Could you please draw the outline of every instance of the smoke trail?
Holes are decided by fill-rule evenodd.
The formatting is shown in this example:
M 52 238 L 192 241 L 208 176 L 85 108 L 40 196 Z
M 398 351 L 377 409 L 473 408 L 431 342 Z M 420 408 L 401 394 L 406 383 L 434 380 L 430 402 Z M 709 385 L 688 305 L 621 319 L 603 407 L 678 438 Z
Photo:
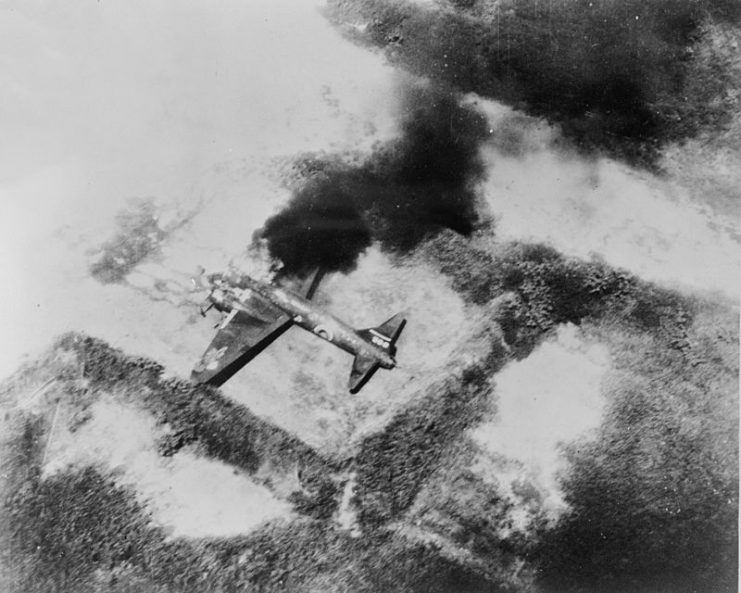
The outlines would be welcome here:
M 479 146 L 489 133 L 486 118 L 472 107 L 461 104 L 458 94 L 440 87 L 419 84 L 403 87 L 400 107 L 401 137 L 376 150 L 364 163 L 356 167 L 345 164 L 339 159 L 325 159 L 313 163 L 314 175 L 293 197 L 284 210 L 266 221 L 264 227 L 255 234 L 255 240 L 266 242 L 271 256 L 283 262 L 286 273 L 302 274 L 320 265 L 331 270 L 347 272 L 353 269 L 358 256 L 376 240 L 387 251 L 404 254 L 444 227 L 466 235 L 476 227 L 477 218 L 475 185 L 484 177 L 484 165 L 479 155 Z
M 116 222 L 118 227 L 118 233 L 101 247 L 101 255 L 90 267 L 90 273 L 95 279 L 104 284 L 120 282 L 134 267 L 148 256 L 156 252 L 167 233 L 159 226 L 155 204 L 151 198 L 131 200 L 130 208 L 119 212 L 116 216 Z

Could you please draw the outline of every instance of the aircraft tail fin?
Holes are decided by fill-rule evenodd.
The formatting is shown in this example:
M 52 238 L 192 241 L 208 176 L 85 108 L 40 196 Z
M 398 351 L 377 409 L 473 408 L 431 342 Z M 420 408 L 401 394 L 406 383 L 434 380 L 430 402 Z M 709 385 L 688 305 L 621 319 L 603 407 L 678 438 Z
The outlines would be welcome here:
M 406 324 L 406 320 L 402 313 L 398 313 L 379 326 L 372 328 L 364 329 L 357 332 L 362 338 L 388 351 L 391 356 L 395 355 L 396 349 L 395 344 Z
M 351 373 L 349 384 L 349 389 L 351 393 L 355 394 L 367 383 L 379 367 L 378 362 L 373 358 L 360 354 L 355 357 Z

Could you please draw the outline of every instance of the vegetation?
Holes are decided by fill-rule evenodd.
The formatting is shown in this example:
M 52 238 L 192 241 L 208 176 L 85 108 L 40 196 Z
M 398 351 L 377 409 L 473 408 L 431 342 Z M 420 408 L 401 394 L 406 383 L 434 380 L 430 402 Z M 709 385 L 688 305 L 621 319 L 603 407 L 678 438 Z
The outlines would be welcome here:
M 465 441 L 452 451 L 428 481 L 416 500 L 407 520 L 411 524 L 419 527 L 426 533 L 434 533 L 448 541 L 459 557 L 463 557 L 490 580 L 514 591 L 527 591 L 535 588 L 533 565 L 525 566 L 522 559 L 529 555 L 534 543 L 531 529 L 520 530 L 513 523 L 513 515 L 523 511 L 537 523 L 542 500 L 538 491 L 525 480 L 518 485 L 518 494 L 523 495 L 523 500 L 517 503 L 492 482 L 484 480 L 479 472 L 471 470 L 478 449 L 469 441 Z
M 5 503 L 10 516 L 11 543 L 16 556 L 24 561 L 30 570 L 21 581 L 18 591 L 81 590 L 96 570 L 122 565 L 143 563 L 146 546 L 154 534 L 140 506 L 129 493 L 115 486 L 114 482 L 101 476 L 91 469 L 86 469 L 78 474 L 57 476 L 44 480 L 34 479 Z
M 560 125 L 565 134 L 585 150 L 597 149 L 636 162 L 653 163 L 659 147 L 670 141 L 691 137 L 705 128 L 727 126 L 739 100 L 733 91 L 739 81 L 730 66 L 736 51 L 731 40 L 719 46 L 707 42 L 713 24 L 738 23 L 741 11 L 737 2 L 727 1 L 658 0 L 648 1 L 582 0 L 469 0 L 430 7 L 382 0 L 334 0 L 327 12 L 353 39 L 385 49 L 390 61 L 431 79 L 446 82 L 465 92 L 474 91 Z M 359 21 L 367 25 L 362 29 L 346 26 Z
M 640 280 L 631 274 L 598 261 L 587 261 L 565 257 L 549 246 L 538 244 L 511 243 L 498 245 L 492 250 L 480 249 L 450 233 L 433 240 L 427 253 L 443 272 L 452 277 L 455 287 L 471 302 L 482 305 L 498 299 L 498 305 L 494 311 L 494 318 L 501 327 L 504 339 L 518 357 L 527 355 L 543 336 L 558 324 L 569 323 L 579 324 L 584 320 L 612 319 L 638 331 L 647 331 L 659 336 L 666 346 L 682 349 L 693 314 L 693 303 L 674 292 Z
M 564 485 L 571 511 L 553 530 L 546 531 L 536 555 L 543 571 L 542 581 L 548 591 L 672 592 L 711 591 L 735 591 L 737 586 L 738 438 L 738 369 L 736 315 L 726 315 L 714 319 L 703 311 L 701 322 L 694 325 L 689 335 L 690 346 L 684 351 L 668 350 L 655 339 L 628 333 L 613 325 L 596 330 L 610 340 L 620 375 L 606 394 L 611 403 L 598 439 L 570 450 L 572 470 Z
M 453 583 L 464 591 L 488 591 L 492 583 L 457 563 L 441 558 L 437 550 L 390 534 L 376 533 L 358 540 L 334 528 L 331 522 L 306 520 L 269 524 L 248 536 L 213 540 L 167 540 L 161 530 L 151 525 L 149 518 L 133 494 L 91 468 L 41 480 L 38 474 L 20 484 L 15 484 L 3 507 L 10 535 L 2 562 L 15 573 L 10 591 L 33 593 L 51 591 L 130 591 L 181 592 L 254 590 L 263 592 L 308 589 L 319 586 L 320 590 L 447 592 Z M 29 467 L 39 467 L 30 459 Z
M 160 364 L 128 356 L 97 339 L 71 334 L 61 337 L 47 358 L 20 371 L 2 391 L 3 395 L 54 379 L 80 420 L 100 392 L 148 411 L 170 429 L 160 444 L 160 454 L 171 455 L 186 445 L 254 474 L 267 464 L 279 472 L 301 471 L 302 489 L 289 495 L 298 518 L 266 525 L 240 538 L 171 540 L 153 524 L 136 496 L 100 470 L 85 468 L 41 479 L 40 462 L 50 419 L 19 412 L 3 469 L 3 563 L 12 575 L 1 583 L 12 591 L 154 591 L 251 590 L 461 591 L 524 590 L 639 592 L 730 591 L 736 577 L 736 531 L 734 519 L 738 507 L 737 314 L 724 304 L 682 297 L 601 263 L 570 259 L 545 246 L 515 243 L 491 245 L 450 231 L 425 242 L 422 253 L 439 267 L 468 301 L 491 314 L 492 325 L 480 331 L 490 350 L 415 397 L 382 429 L 364 439 L 353 457 L 340 464 L 326 459 L 300 441 L 208 388 L 163 377 Z M 538 493 L 521 493 L 539 529 L 518 533 L 509 523 L 513 502 L 468 469 L 473 453 L 465 435 L 495 404 L 490 378 L 511 358 L 525 356 L 561 323 L 578 323 L 584 332 L 610 348 L 614 377 L 605 391 L 609 409 L 596 438 L 569 449 L 571 468 L 562 485 L 571 509 L 555 526 L 537 522 Z M 356 486 L 352 503 L 363 536 L 357 538 L 335 526 L 341 478 L 354 470 Z M 440 536 L 441 540 L 415 536 L 406 528 Z
M 424 6 L 380 0 L 331 0 L 328 12 L 337 23 L 362 23 L 349 35 L 385 50 L 391 61 L 435 81 L 406 89 L 400 137 L 377 148 L 369 158 L 323 155 L 294 163 L 293 198 L 257 235 L 291 272 L 305 272 L 320 264 L 346 272 L 373 241 L 398 257 L 413 252 L 437 266 L 470 305 L 489 319 L 476 338 L 489 348 L 410 400 L 383 428 L 363 439 L 348 459 L 335 462 L 211 388 L 164 377 L 158 362 L 128 356 L 97 339 L 75 334 L 62 336 L 45 359 L 27 366 L 0 390 L 5 401 L 29 387 L 53 382 L 74 423 L 84 423 L 90 408 L 102 392 L 152 415 L 164 429 L 158 452 L 167 457 L 187 446 L 244 471 L 271 488 L 269 474 L 297 474 L 302 487 L 286 495 L 296 514 L 234 538 L 172 539 L 152 521 L 143 502 L 102 468 L 85 467 L 42 477 L 42 463 L 52 415 L 19 409 L 6 413 L 1 474 L 0 589 L 16 592 L 86 592 L 315 591 L 400 592 L 499 591 L 675 593 L 735 591 L 738 574 L 738 312 L 727 304 L 681 296 L 600 262 L 571 259 L 542 244 L 492 243 L 478 216 L 476 187 L 486 174 L 479 150 L 491 132 L 484 116 L 459 100 L 461 91 L 475 91 L 557 124 L 580 147 L 651 165 L 664 145 L 728 126 L 738 106 L 739 61 L 737 55 L 739 4 L 730 0 L 456 0 Z M 566 447 L 570 466 L 561 483 L 570 509 L 554 524 L 539 520 L 539 493 L 525 483 L 512 499 L 471 469 L 478 452 L 466 433 L 496 408 L 495 375 L 508 361 L 525 357 L 563 323 L 579 324 L 583 333 L 609 348 L 612 370 L 603 387 L 607 410 L 595 437 Z M 170 229 L 160 227 L 153 202 L 145 200 L 117 217 L 118 232 L 102 247 L 89 271 L 101 283 L 121 282 L 137 264 L 156 253 Z M 336 525 L 342 482 L 351 471 L 356 485 L 351 504 L 362 536 L 356 537 Z M 527 511 L 534 520 L 525 532 L 512 529 L 512 512 Z M 520 151 L 515 133 L 499 130 L 501 150 Z M 728 200 L 736 199 L 735 184 L 727 183 Z
M 44 380 L 49 373 L 64 393 L 65 403 L 73 409 L 78 422 L 83 422 L 87 416 L 89 407 L 101 393 L 113 393 L 118 399 L 152 413 L 158 424 L 168 426 L 159 442 L 159 452 L 165 456 L 172 455 L 185 446 L 196 446 L 200 453 L 242 469 L 269 486 L 269 478 L 257 472 L 261 467 L 270 466 L 273 472 L 294 476 L 298 469 L 305 489 L 290 499 L 299 513 L 327 519 L 336 510 L 339 492 L 333 476 L 339 467 L 317 454 L 311 447 L 278 427 L 257 417 L 244 407 L 223 396 L 215 389 L 183 380 L 162 379 L 162 366 L 148 359 L 128 356 L 98 339 L 71 333 L 60 337 L 46 358 L 21 370 L 10 384 L 20 389 L 33 378 Z
M 485 380 L 488 375 L 483 363 L 466 368 L 460 377 L 453 377 L 428 392 L 422 400 L 402 411 L 381 431 L 366 438 L 354 462 L 358 472 L 356 500 L 360 509 L 359 519 L 363 526 L 380 526 L 400 516 L 413 502 L 419 490 L 438 467 L 445 454 L 457 441 L 463 430 L 479 421 L 489 395 Z
M 161 443 L 161 452 L 169 456 L 187 444 L 197 443 L 206 454 L 252 473 L 268 460 L 277 467 L 294 467 L 298 463 L 308 466 L 325 463 L 313 450 L 295 437 L 257 417 L 244 407 L 223 396 L 216 389 L 182 380 L 161 378 L 162 366 L 148 359 L 129 357 L 100 340 L 75 334 L 67 334 L 58 341 L 58 349 L 72 351 L 79 359 L 82 370 L 82 378 L 88 381 L 87 389 L 93 392 L 114 392 L 153 413 L 159 423 L 169 425 L 170 432 Z
M 568 453 L 572 466 L 563 486 L 571 510 L 554 528 L 544 523 L 538 536 L 523 542 L 501 537 L 502 501 L 484 492 L 473 496 L 484 485 L 464 472 L 466 453 L 451 447 L 437 466 L 452 468 L 425 483 L 424 504 L 413 516 L 485 559 L 498 558 L 499 569 L 507 565 L 509 552 L 528 559 L 539 572 L 538 585 L 548 591 L 671 592 L 734 591 L 737 577 L 738 443 L 738 313 L 721 304 L 680 296 L 599 262 L 586 262 L 566 257 L 542 245 L 499 244 L 488 250 L 474 248 L 472 243 L 450 234 L 434 239 L 427 254 L 453 279 L 453 285 L 475 304 L 496 303 L 493 313 L 514 356 L 526 356 L 558 323 L 576 323 L 595 340 L 609 347 L 615 376 L 603 394 L 608 398 L 608 412 L 595 439 L 575 444 Z

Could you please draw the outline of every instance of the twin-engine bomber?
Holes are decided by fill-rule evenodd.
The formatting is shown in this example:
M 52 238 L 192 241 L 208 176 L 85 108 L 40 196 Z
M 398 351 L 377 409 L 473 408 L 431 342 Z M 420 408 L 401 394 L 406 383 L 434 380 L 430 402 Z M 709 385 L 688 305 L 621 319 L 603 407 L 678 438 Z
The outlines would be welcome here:
M 222 319 L 214 338 L 201 359 L 194 368 L 190 379 L 196 382 L 220 386 L 294 324 L 307 330 L 355 356 L 349 382 L 350 393 L 357 393 L 379 368 L 391 369 L 397 366 L 395 358 L 396 343 L 406 323 L 402 315 L 397 314 L 378 327 L 356 330 L 313 304 L 311 300 L 323 276 L 320 270 L 307 280 L 297 293 L 273 284 L 261 282 L 245 275 L 201 274 L 192 280 L 196 287 L 209 290 L 205 309 L 201 305 L 201 314 L 213 307 L 222 313 Z

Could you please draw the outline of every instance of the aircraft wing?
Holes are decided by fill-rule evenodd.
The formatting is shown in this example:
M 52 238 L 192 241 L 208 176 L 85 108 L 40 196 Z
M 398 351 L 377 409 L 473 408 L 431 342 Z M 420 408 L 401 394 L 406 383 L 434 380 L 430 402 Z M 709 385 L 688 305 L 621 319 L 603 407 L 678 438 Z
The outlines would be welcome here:
M 234 311 L 225 317 L 214 338 L 201 359 L 196 365 L 191 375 L 191 379 L 196 382 L 220 386 L 290 327 L 292 320 L 288 315 L 277 310 L 271 311 L 266 309 L 255 315 L 241 311 Z

